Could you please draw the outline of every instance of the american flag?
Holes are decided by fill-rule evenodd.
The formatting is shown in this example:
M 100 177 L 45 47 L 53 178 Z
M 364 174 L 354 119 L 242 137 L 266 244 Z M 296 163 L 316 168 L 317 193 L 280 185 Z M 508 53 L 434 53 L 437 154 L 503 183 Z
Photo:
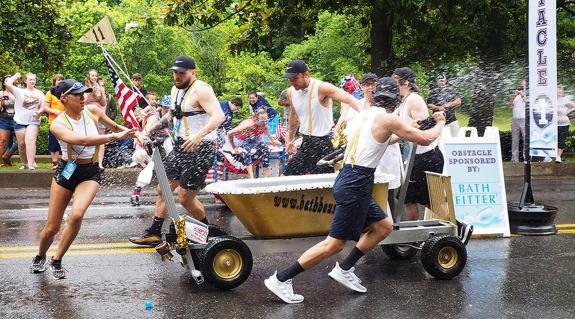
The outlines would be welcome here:
M 282 124 L 282 121 L 278 121 L 275 138 L 278 140 L 282 140 L 285 142 L 287 138 L 287 130 L 286 126 Z
M 136 119 L 133 111 L 134 107 L 138 105 L 138 101 L 140 100 L 140 96 L 136 93 L 127 87 L 118 75 L 113 67 L 111 62 L 111 58 L 107 52 L 104 52 L 104 56 L 114 87 L 115 95 L 118 100 L 123 117 L 126 123 L 131 127 L 136 128 L 141 132 L 141 127 Z

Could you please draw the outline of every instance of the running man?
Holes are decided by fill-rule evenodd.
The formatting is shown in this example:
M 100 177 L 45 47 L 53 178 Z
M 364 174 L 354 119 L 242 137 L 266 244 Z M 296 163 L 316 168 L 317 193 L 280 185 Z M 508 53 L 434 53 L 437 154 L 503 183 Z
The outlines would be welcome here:
M 293 292 L 292 279 L 300 273 L 313 267 L 329 257 L 338 253 L 344 248 L 346 241 L 351 240 L 358 242 L 341 264 L 337 263 L 328 276 L 351 290 L 362 293 L 368 291 L 354 273 L 354 266 L 359 259 L 386 238 L 392 232 L 392 221 L 375 201 L 371 195 L 373 186 L 375 169 L 387 148 L 390 137 L 395 134 L 402 138 L 423 145 L 431 144 L 440 134 L 445 122 L 443 112 L 434 114 L 437 125 L 425 132 L 407 125 L 394 114 L 389 114 L 399 105 L 399 87 L 392 78 L 383 78 L 377 81 L 374 106 L 363 111 L 350 123 L 346 131 L 348 143 L 344 160 L 345 164 L 334 182 L 333 192 L 336 202 L 336 208 L 329 235 L 326 239 L 307 250 L 296 262 L 271 276 L 265 280 L 266 287 L 286 303 L 301 303 L 305 297 Z
M 322 173 L 333 173 L 333 168 L 324 166 L 320 167 L 315 166 L 322 157 L 334 151 L 330 135 L 334 125 L 332 108 L 333 100 L 350 105 L 354 109 L 359 112 L 361 108 L 361 103 L 351 95 L 332 84 L 311 78 L 307 65 L 302 60 L 294 60 L 288 64 L 286 73 L 282 76 L 289 79 L 291 86 L 287 91 L 287 95 L 290 106 L 288 125 L 288 137 L 286 143 L 286 148 L 289 154 L 295 154 L 287 164 L 284 175 L 303 175 L 309 173 L 315 174 Z M 298 132 L 304 136 L 300 149 L 295 153 L 294 141 Z
M 174 150 L 167 155 L 165 162 L 165 167 L 172 191 L 180 186 L 178 193 L 179 201 L 191 216 L 204 223 L 208 224 L 203 204 L 197 199 L 197 194 L 205 185 L 205 181 L 209 168 L 213 166 L 215 153 L 216 130 L 225 118 L 224 114 L 211 86 L 197 78 L 195 61 L 190 56 L 182 55 L 177 57 L 172 67 L 174 83 L 171 93 L 171 102 L 170 111 L 163 116 L 159 124 L 149 132 L 150 135 L 158 130 L 172 125 L 176 138 Z M 161 242 L 161 228 L 167 213 L 165 201 L 158 186 L 158 193 L 154 215 L 151 227 L 145 230 L 143 234 L 129 239 L 133 243 L 142 245 L 155 246 Z

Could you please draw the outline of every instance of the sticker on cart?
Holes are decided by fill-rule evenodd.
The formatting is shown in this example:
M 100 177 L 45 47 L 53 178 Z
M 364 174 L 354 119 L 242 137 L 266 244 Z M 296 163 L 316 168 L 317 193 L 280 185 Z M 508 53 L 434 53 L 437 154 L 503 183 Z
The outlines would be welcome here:
M 186 224 L 186 234 L 189 240 L 190 240 L 196 243 L 203 244 L 207 243 L 207 240 L 209 231 L 208 227 L 203 225 L 197 224 L 193 222 L 187 221 Z

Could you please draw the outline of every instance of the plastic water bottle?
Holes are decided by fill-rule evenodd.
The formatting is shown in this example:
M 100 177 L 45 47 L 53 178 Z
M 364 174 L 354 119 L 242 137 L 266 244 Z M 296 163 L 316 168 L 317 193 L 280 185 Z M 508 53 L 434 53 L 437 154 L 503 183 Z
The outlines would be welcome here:
M 153 306 L 153 305 L 152 301 L 146 301 L 145 306 L 146 310 L 152 310 Z
M 154 167 L 154 162 L 149 162 L 146 167 L 142 170 L 138 176 L 137 180 L 136 185 L 140 187 L 144 187 L 150 184 L 153 175 Z

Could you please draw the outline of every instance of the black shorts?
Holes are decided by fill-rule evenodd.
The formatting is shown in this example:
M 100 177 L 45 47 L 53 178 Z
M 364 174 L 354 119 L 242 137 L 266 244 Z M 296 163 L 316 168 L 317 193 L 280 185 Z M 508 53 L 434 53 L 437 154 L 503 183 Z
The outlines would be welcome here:
M 285 168 L 284 175 L 304 175 L 308 173 L 314 174 L 333 173 L 334 169 L 327 165 L 318 167 L 317 163 L 320 159 L 334 151 L 333 145 L 329 136 L 320 137 L 303 135 L 302 145 L 294 156 L 290 159 Z
M 59 143 L 58 141 L 53 134 L 49 131 L 48 134 L 48 148 L 49 152 L 61 152 L 61 148 Z
M 75 170 L 70 179 L 66 179 L 62 174 L 63 169 L 67 163 L 67 161 L 61 160 L 58 163 L 58 167 L 55 173 L 54 178 L 57 184 L 73 192 L 79 184 L 85 181 L 94 181 L 101 185 L 101 176 L 98 163 L 82 164 L 78 164 Z
M 372 196 L 375 169 L 363 167 L 356 165 L 352 166 L 347 163 L 339 173 L 334 183 L 333 192 L 336 201 L 336 205 L 329 235 L 334 238 L 342 240 L 351 240 L 358 241 L 362 233 L 370 225 L 386 218 L 386 214 L 377 203 Z
M 214 164 L 215 154 L 216 150 L 213 142 L 209 141 L 203 141 L 191 152 L 183 152 L 180 148 L 184 141 L 183 139 L 178 139 L 175 144 L 173 150 L 166 156 L 165 163 L 165 168 L 167 176 L 169 180 L 179 180 L 180 185 L 183 189 L 192 190 L 199 190 L 205 187 L 205 181 L 208 171 Z
M 436 146 L 433 150 L 420 154 L 416 154 L 414 161 L 414 165 L 412 169 L 408 187 L 406 194 L 405 203 L 418 203 L 422 205 L 429 205 L 429 194 L 427 186 L 427 181 L 425 171 L 440 173 L 442 172 L 444 163 L 443 154 Z
M 566 147 L 566 142 L 568 135 L 570 125 L 567 125 L 563 126 L 558 126 L 558 146 L 556 146 L 560 149 L 565 149 Z

